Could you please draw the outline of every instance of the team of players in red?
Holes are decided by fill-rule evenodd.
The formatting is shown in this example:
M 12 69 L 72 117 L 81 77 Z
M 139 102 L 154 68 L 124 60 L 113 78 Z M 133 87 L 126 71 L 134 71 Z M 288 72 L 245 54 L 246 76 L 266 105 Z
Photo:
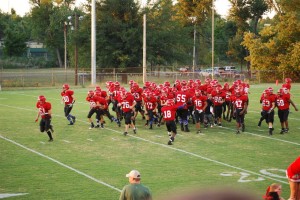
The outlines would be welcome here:
M 168 144 L 173 144 L 177 131 L 177 127 L 176 123 L 180 125 L 182 131 L 189 132 L 189 119 L 191 119 L 196 126 L 197 133 L 201 133 L 200 124 L 203 124 L 205 128 L 215 125 L 222 126 L 222 119 L 229 121 L 236 119 L 237 134 L 245 130 L 244 116 L 247 113 L 249 84 L 245 83 L 240 80 L 235 81 L 231 86 L 226 82 L 223 86 L 216 80 L 210 80 L 208 77 L 203 84 L 200 80 L 194 80 L 182 81 L 176 80 L 174 85 L 167 81 L 158 85 L 152 82 L 145 82 L 144 86 L 140 87 L 137 83 L 132 80 L 129 81 L 129 89 L 128 91 L 117 82 L 110 81 L 106 82 L 107 91 L 102 90 L 98 85 L 94 90 L 90 90 L 86 98 L 90 106 L 90 110 L 87 117 L 91 124 L 90 128 L 104 127 L 104 116 L 108 117 L 112 122 L 116 122 L 119 127 L 121 124 L 121 120 L 124 119 L 125 128 L 124 135 L 127 135 L 130 126 L 136 134 L 135 120 L 139 112 L 146 121 L 145 125 L 152 129 L 155 122 L 159 127 L 161 123 L 165 123 L 170 137 Z M 287 116 L 290 103 L 298 110 L 290 98 L 289 91 L 291 87 L 291 80 L 287 78 L 286 82 L 276 95 L 273 94 L 271 88 L 265 90 L 261 98 L 262 108 L 262 115 L 259 124 L 259 127 L 264 119 L 269 125 L 269 134 L 272 136 L 275 104 L 278 108 L 278 113 L 282 127 L 281 133 L 288 132 Z M 65 105 L 64 111 L 70 125 L 74 125 L 76 117 L 70 114 L 75 100 L 73 96 L 74 92 L 70 90 L 69 85 L 64 84 L 61 95 Z M 112 109 L 116 113 L 116 117 L 112 116 L 109 111 L 109 104 L 113 104 Z M 94 125 L 92 116 L 96 112 L 96 117 L 97 125 Z M 53 140 L 52 135 L 50 140 Z
M 269 134 L 272 135 L 274 130 L 273 126 L 274 120 L 274 110 L 276 106 L 278 109 L 278 115 L 280 122 L 281 126 L 281 130 L 280 133 L 283 134 L 288 132 L 289 131 L 288 122 L 289 110 L 290 104 L 293 106 L 296 111 L 298 111 L 298 109 L 293 102 L 291 98 L 290 90 L 291 88 L 291 79 L 286 77 L 285 82 L 275 95 L 273 92 L 273 88 L 269 87 L 268 89 L 264 90 L 263 94 L 261 96 L 260 102 L 262 105 L 261 117 L 258 123 L 259 128 L 260 127 L 263 120 L 265 120 L 269 127 Z

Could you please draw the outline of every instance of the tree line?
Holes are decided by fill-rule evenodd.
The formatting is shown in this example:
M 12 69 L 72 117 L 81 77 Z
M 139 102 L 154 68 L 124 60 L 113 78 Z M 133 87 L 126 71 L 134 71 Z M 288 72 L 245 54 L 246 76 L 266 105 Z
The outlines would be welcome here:
M 211 66 L 212 50 L 212 0 L 177 0 L 176 4 L 171 0 L 165 0 L 149 1 L 146 7 L 134 0 L 98 0 L 96 4 L 96 52 L 97 68 L 121 68 L 142 67 L 143 25 L 143 15 L 146 15 L 147 64 L 152 71 L 160 67 L 173 66 L 192 66 L 194 43 L 196 51 L 196 63 L 197 69 Z M 234 64 L 242 70 L 251 70 L 276 71 L 287 73 L 294 77 L 299 77 L 300 65 L 299 53 L 300 49 L 300 2 L 296 0 L 230 0 L 231 6 L 228 17 L 223 18 L 215 12 L 214 19 L 215 30 L 214 39 L 214 62 L 216 66 Z M 86 4 L 75 8 L 75 0 L 29 0 L 33 8 L 24 16 L 20 18 L 12 8 L 10 13 L 0 12 L 0 39 L 3 45 L 1 59 L 9 59 L 22 56 L 26 50 L 26 41 L 37 41 L 43 43 L 53 56 L 48 61 L 52 67 L 64 67 L 64 35 L 66 31 L 68 67 L 74 66 L 74 51 L 78 46 L 78 67 L 90 67 L 91 57 L 90 53 L 91 45 L 91 0 L 87 0 Z M 275 12 L 275 16 L 271 18 L 262 18 L 266 13 L 271 11 Z M 76 16 L 78 20 L 77 27 L 74 27 Z M 194 29 L 197 33 L 194 41 Z

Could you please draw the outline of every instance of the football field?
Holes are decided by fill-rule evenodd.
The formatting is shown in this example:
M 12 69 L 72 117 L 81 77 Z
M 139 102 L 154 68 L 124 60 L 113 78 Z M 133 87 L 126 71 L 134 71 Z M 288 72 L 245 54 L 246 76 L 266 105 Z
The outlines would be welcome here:
M 133 134 L 132 128 L 126 138 L 123 134 L 124 130 L 123 120 L 120 128 L 106 117 L 105 129 L 97 128 L 90 130 L 87 116 L 89 109 L 89 104 L 85 100 L 89 88 L 71 88 L 75 93 L 76 102 L 72 111 L 76 118 L 76 122 L 73 126 L 69 126 L 64 114 L 60 95 L 61 89 L 28 89 L 5 91 L 0 91 L 0 198 L 6 195 L 19 195 L 8 199 L 28 199 L 32 200 L 49 199 L 92 199 L 111 200 L 118 199 L 123 186 L 129 183 L 124 175 L 133 169 L 140 170 L 142 178 L 142 183 L 149 187 L 155 200 L 170 193 L 180 192 L 192 188 L 200 188 L 224 186 L 252 191 L 260 196 L 264 195 L 267 186 L 273 183 L 280 183 L 283 187 L 283 197 L 288 200 L 289 194 L 289 187 L 285 174 L 286 167 L 300 155 L 300 112 L 296 112 L 292 106 L 290 107 L 289 124 L 290 132 L 285 134 L 279 134 L 281 128 L 277 114 L 275 115 L 274 136 L 269 136 L 267 124 L 263 123 L 261 127 L 257 127 L 261 107 L 258 101 L 263 90 L 272 85 L 275 92 L 279 87 L 274 84 L 251 85 L 250 89 L 248 113 L 245 119 L 246 131 L 240 134 L 235 134 L 235 121 L 229 122 L 223 121 L 223 127 L 217 127 L 202 129 L 202 134 L 196 134 L 195 124 L 189 124 L 191 132 L 180 132 L 180 126 L 173 146 L 167 145 L 168 137 L 165 125 L 160 127 L 154 126 L 152 130 L 144 126 L 145 122 L 139 113 L 137 120 L 137 134 Z M 46 99 L 52 104 L 52 122 L 55 131 L 53 135 L 54 141 L 49 143 L 46 133 L 39 133 L 39 125 L 35 121 L 37 111 L 35 107 L 38 95 L 45 95 Z M 300 93 L 299 84 L 292 84 L 292 100 L 300 109 Z M 110 114 L 116 115 L 110 108 Z

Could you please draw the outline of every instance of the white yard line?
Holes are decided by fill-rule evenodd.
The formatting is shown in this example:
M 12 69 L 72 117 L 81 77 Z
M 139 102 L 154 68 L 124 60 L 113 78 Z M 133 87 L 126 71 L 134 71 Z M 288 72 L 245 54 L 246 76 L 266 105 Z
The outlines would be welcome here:
M 151 141 L 147 139 L 141 138 L 135 135 L 128 134 L 126 137 L 132 137 L 149 143 L 173 150 L 186 154 L 202 159 L 208 161 L 224 166 L 238 170 L 245 172 L 263 177 L 267 179 L 276 180 L 274 181 L 280 182 L 284 184 L 289 184 L 288 182 L 273 178 L 265 175 L 248 170 L 235 166 L 225 163 L 215 160 L 199 155 L 194 153 L 190 152 L 177 148 L 173 147 L 169 145 L 159 143 Z M 115 132 L 121 134 L 123 134 L 119 131 L 117 131 L 113 129 L 107 128 L 105 128 L 113 132 Z
M 284 181 L 277 179 L 258 173 L 248 170 L 235 166 L 215 160 L 206 157 L 190 152 L 177 148 L 168 145 L 155 142 L 139 137 L 138 136 L 129 134 L 128 137 L 132 137 L 146 142 L 170 149 L 186 154 L 202 159 L 208 161 L 221 165 L 238 170 L 263 177 L 267 179 L 269 179 L 286 184 L 289 184 L 285 181 Z M 268 139 L 276 140 L 278 141 L 296 145 L 300 145 L 299 143 L 292 142 L 275 138 L 268 136 L 264 136 L 248 132 L 244 132 L 244 134 L 249 134 L 255 136 L 262 137 Z M 7 139 L 0 135 L 0 137 L 17 145 L 23 148 L 25 147 L 24 146 L 15 142 L 11 140 Z M 11 106 L 0 104 L 0 106 L 4 106 L 12 108 L 14 108 L 22 110 L 28 110 L 30 109 L 18 108 L 20 107 Z M 62 163 L 60 164 L 60 162 L 53 159 L 54 160 L 53 161 L 72 170 L 75 171 L 76 170 L 72 168 Z M 108 128 L 104 128 L 106 129 L 119 134 L 123 134 L 123 132 Z M 52 160 L 52 158 L 49 157 L 42 154 L 40 155 L 42 156 L 51 160 Z M 230 128 L 222 127 L 222 128 L 230 130 L 236 130 Z M 102 183 L 103 182 L 96 179 L 96 180 L 93 181 L 99 181 L 102 185 Z M 39 153 L 33 150 L 31 151 L 38 154 L 40 154 Z M 26 147 L 25 148 L 30 151 L 32 150 Z M 64 116 L 55 115 L 59 117 L 63 117 Z M 89 178 L 90 178 L 89 175 L 85 175 Z M 91 177 L 92 181 L 95 178 Z M 82 121 L 82 122 L 87 123 L 86 121 Z M 82 175 L 84 175 L 85 176 L 84 172 Z M 114 187 L 109 185 L 111 187 L 115 188 Z M 116 188 L 116 190 L 120 190 L 118 189 Z M 106 183 L 103 184 L 104 186 Z M 82 173 L 81 171 L 80 174 Z
M 7 141 L 12 143 L 16 145 L 33 153 L 45 158 L 58 164 L 70 170 L 87 178 L 105 186 L 106 186 L 119 192 L 121 192 L 121 190 L 120 189 L 113 186 L 109 184 L 95 178 L 89 175 L 74 168 L 59 161 L 41 153 L 27 147 L 14 141 L 0 135 L 0 138 Z

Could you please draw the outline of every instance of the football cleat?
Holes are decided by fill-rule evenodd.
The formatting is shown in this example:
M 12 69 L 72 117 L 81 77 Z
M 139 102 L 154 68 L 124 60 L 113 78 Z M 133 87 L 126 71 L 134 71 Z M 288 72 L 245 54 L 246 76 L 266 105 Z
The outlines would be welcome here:
M 129 133 L 126 132 L 124 132 L 123 135 L 125 136 Z
M 263 122 L 259 121 L 258 123 L 258 127 L 261 127 L 261 123 Z
M 285 133 L 285 129 L 282 129 L 280 132 L 280 134 L 284 134 Z
M 201 130 L 199 130 L 198 129 L 197 134 L 201 134 Z
M 95 127 L 95 128 L 99 128 L 100 126 L 98 123 Z M 92 128 L 93 128 L 93 127 L 92 126 Z
M 67 125 L 75 125 L 73 124 L 75 123 L 71 122 Z
M 242 124 L 242 132 L 246 131 L 245 130 L 245 124 Z
M 103 130 L 104 126 L 102 123 L 100 126 Z
M 53 142 L 53 138 L 51 139 L 49 139 L 48 142 Z
M 269 135 L 272 136 L 273 134 L 273 132 L 274 128 L 269 128 Z
M 170 141 L 168 141 L 168 145 L 172 145 L 172 142 Z
M 238 130 L 237 129 L 236 134 L 240 134 L 240 131 Z
M 76 121 L 76 117 L 74 116 L 72 117 L 73 123 L 73 125 Z
M 134 134 L 138 133 L 137 132 L 135 127 L 133 130 Z
M 290 132 L 289 131 L 289 128 L 287 128 L 283 131 L 286 133 Z

